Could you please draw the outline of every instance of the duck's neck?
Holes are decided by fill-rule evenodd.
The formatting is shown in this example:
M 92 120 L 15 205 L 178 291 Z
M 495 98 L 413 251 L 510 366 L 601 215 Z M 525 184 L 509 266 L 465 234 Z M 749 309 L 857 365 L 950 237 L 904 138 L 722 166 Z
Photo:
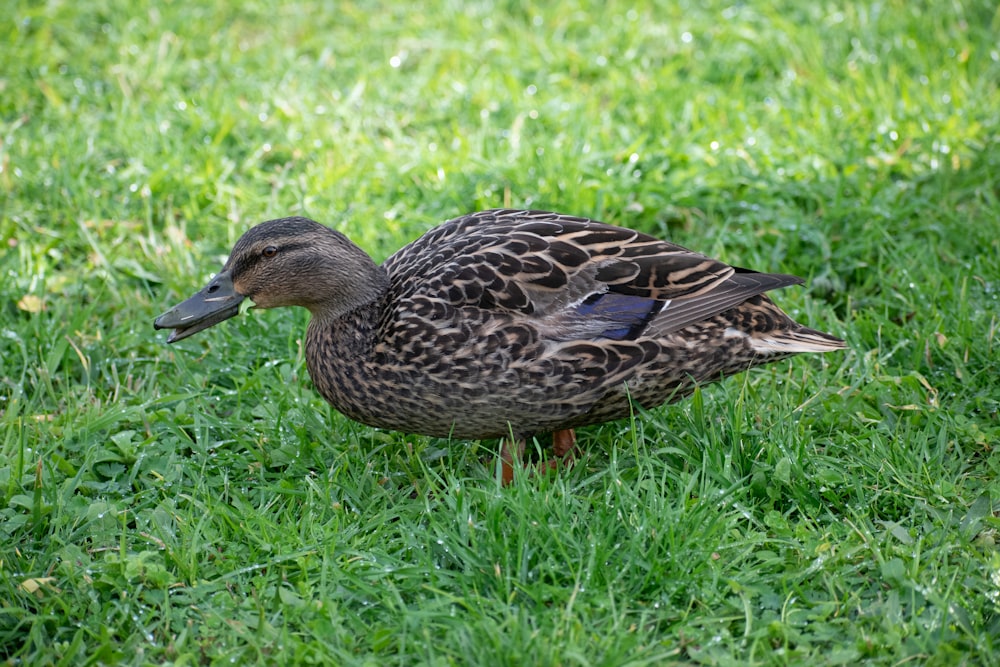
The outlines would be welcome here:
M 363 316 L 366 307 L 379 301 L 389 289 L 389 279 L 385 269 L 377 265 L 359 250 L 359 254 L 349 266 L 342 266 L 335 278 L 325 279 L 324 275 L 319 275 L 317 279 L 318 285 L 313 289 L 314 297 L 309 301 L 296 304 L 306 306 L 312 314 L 312 321 L 332 322 L 356 313 Z
M 308 327 L 306 341 L 306 357 L 308 372 L 318 392 L 338 410 L 359 421 L 371 423 L 367 411 L 370 398 L 364 394 L 364 387 L 368 386 L 372 367 L 371 363 L 379 337 L 379 328 L 386 312 L 388 295 L 384 289 L 375 298 L 346 312 L 314 311 Z
M 357 302 L 349 304 L 338 302 L 328 307 L 314 308 L 308 327 L 307 336 L 307 353 L 310 358 L 317 355 L 330 356 L 335 355 L 348 364 L 353 355 L 360 354 L 367 357 L 377 337 L 376 331 L 386 307 L 388 281 L 379 266 L 379 280 L 365 284 L 368 289 L 363 292 L 356 292 Z

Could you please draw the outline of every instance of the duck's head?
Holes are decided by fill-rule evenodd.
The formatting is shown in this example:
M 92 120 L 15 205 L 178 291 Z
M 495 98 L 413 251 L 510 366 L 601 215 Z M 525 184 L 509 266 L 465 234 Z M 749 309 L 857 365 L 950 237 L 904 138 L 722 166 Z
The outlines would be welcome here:
M 174 329 L 166 341 L 172 343 L 197 333 L 237 314 L 244 299 L 250 299 L 256 308 L 271 308 L 285 306 L 304 306 L 315 315 L 336 316 L 372 301 L 384 290 L 387 280 L 383 271 L 359 248 L 344 235 L 307 218 L 293 217 L 264 222 L 250 229 L 238 240 L 222 270 L 199 292 L 160 316 L 154 322 L 155 329 Z

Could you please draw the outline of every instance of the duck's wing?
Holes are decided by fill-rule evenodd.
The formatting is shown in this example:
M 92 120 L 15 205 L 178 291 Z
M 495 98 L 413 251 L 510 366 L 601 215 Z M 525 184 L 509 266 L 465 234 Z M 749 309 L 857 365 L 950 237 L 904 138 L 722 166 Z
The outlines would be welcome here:
M 547 336 L 562 340 L 604 338 L 622 340 L 639 338 L 655 319 L 655 334 L 661 336 L 729 309 L 764 291 L 802 282 L 794 276 L 759 273 L 738 268 L 643 233 L 586 219 L 541 211 L 489 210 L 448 221 L 395 254 L 385 264 L 396 300 L 426 309 L 475 308 L 506 313 L 535 327 Z

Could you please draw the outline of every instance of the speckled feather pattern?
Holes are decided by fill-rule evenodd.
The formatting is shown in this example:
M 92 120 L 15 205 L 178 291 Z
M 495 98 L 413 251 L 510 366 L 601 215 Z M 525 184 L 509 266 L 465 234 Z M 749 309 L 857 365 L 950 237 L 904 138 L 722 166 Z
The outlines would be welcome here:
M 337 410 L 362 423 L 399 431 L 465 439 L 522 437 L 627 417 L 633 404 L 648 408 L 689 395 L 695 386 L 797 353 L 831 351 L 845 347 L 838 338 L 795 324 L 763 292 L 800 282 L 796 277 L 741 270 L 645 234 L 581 218 L 536 211 L 495 210 L 473 214 L 446 222 L 397 252 L 382 265 L 388 287 L 373 291 L 370 302 L 343 312 L 314 307 L 306 342 L 308 368 L 316 388 Z M 362 252 L 347 241 L 344 252 Z

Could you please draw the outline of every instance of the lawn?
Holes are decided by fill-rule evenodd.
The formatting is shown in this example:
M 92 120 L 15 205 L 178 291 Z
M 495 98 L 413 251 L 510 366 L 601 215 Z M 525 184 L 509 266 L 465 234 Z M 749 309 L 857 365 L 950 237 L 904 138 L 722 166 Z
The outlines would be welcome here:
M 11 665 L 130 664 L 531 665 L 990 665 L 1000 663 L 1000 145 L 1000 12 L 987 0 L 827 2 L 530 3 L 514 1 L 379 3 L 3 0 L 0 27 L 0 659 Z M 572 470 L 498 483 L 494 442 L 449 441 L 382 431 L 352 423 L 327 406 L 311 387 L 303 359 L 304 310 L 253 311 L 170 347 L 152 318 L 203 286 L 245 229 L 263 219 L 302 213 L 342 230 L 379 260 L 447 217 L 499 206 L 556 210 L 641 229 L 740 266 L 804 276 L 806 284 L 773 295 L 794 318 L 847 339 L 847 352 L 795 358 L 704 387 L 689 400 L 578 433 L 586 453 Z

